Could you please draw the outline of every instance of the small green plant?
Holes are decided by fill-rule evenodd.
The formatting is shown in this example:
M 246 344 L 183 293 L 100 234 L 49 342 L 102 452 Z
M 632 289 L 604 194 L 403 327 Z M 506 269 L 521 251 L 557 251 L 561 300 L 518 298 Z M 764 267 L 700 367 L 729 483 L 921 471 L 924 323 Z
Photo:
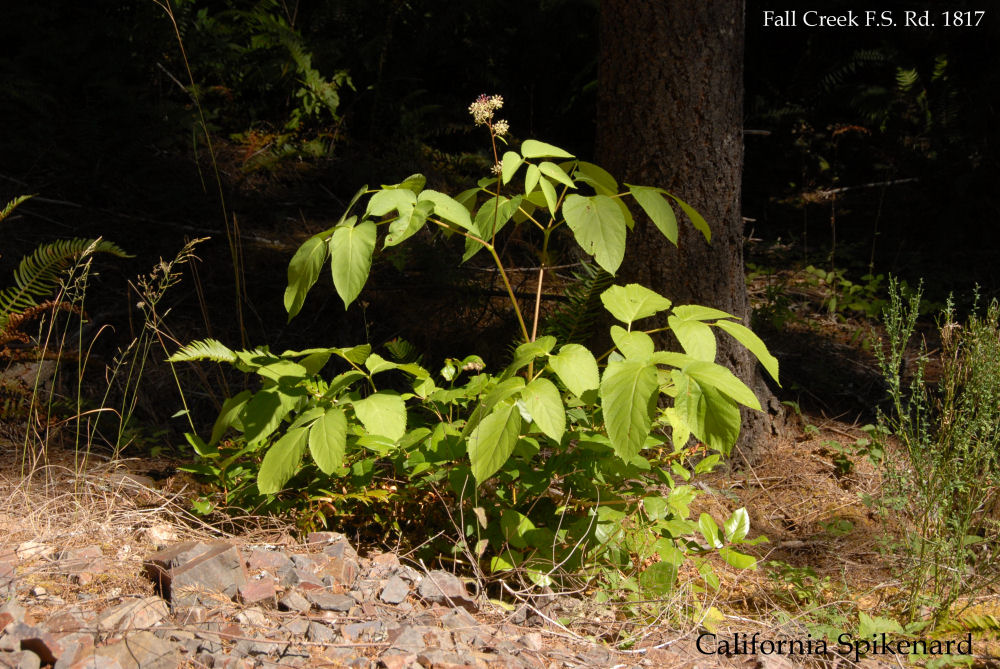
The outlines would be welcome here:
M 866 273 L 861 279 L 864 283 L 855 283 L 848 279 L 844 270 L 836 269 L 827 271 L 810 265 L 804 271 L 812 284 L 825 290 L 827 294 L 823 304 L 830 314 L 852 311 L 860 313 L 869 318 L 878 318 L 887 303 L 883 296 L 885 276 L 881 274 Z
M 891 452 L 885 436 L 890 434 L 898 444 L 898 457 L 886 457 L 887 486 L 877 505 L 892 522 L 888 528 L 899 538 L 903 556 L 908 563 L 906 592 L 911 593 L 906 604 L 912 618 L 921 606 L 932 606 L 939 621 L 946 617 L 952 604 L 964 594 L 981 591 L 1000 577 L 1000 563 L 995 548 L 1000 538 L 1000 398 L 1000 305 L 995 300 L 981 313 L 972 313 L 963 325 L 958 323 L 949 301 L 940 317 L 940 379 L 936 384 L 927 378 L 927 367 L 931 354 L 921 345 L 914 365 L 906 370 L 906 352 L 919 314 L 920 290 L 906 295 L 894 280 L 890 282 L 890 305 L 885 314 L 886 343 L 875 351 L 888 386 L 892 412 L 879 418 L 882 432 L 876 432 L 886 453 Z
M 710 587 L 719 584 L 703 554 L 716 551 L 737 568 L 753 568 L 756 559 L 736 549 L 747 542 L 749 515 L 739 509 L 720 526 L 707 514 L 691 521 L 689 507 L 696 494 L 691 477 L 711 470 L 733 446 L 740 430 L 740 405 L 760 410 L 758 399 L 731 371 L 716 363 L 716 330 L 733 337 L 753 352 L 775 379 L 778 363 L 757 336 L 726 312 L 695 305 L 678 305 L 641 285 L 610 285 L 597 294 L 600 304 L 618 323 L 609 329 L 614 348 L 602 353 L 539 333 L 541 291 L 549 266 L 549 239 L 565 231 L 610 275 L 623 261 L 627 231 L 635 224 L 623 200 L 630 196 L 669 240 L 677 242 L 677 220 L 668 200 L 673 200 L 708 240 L 708 225 L 692 208 L 662 189 L 618 184 L 606 171 L 536 139 L 498 155 L 507 122 L 492 118 L 502 99 L 483 96 L 470 108 L 477 123 L 489 129 L 497 175 L 454 197 L 426 188 L 422 175 L 371 191 L 361 188 L 336 226 L 308 239 L 290 260 L 285 305 L 291 320 L 302 308 L 305 298 L 327 264 L 345 308 L 357 298 L 368 278 L 376 249 L 399 245 L 428 226 L 464 240 L 464 261 L 486 250 L 503 280 L 522 339 L 507 367 L 491 374 L 477 356 L 448 361 L 437 375 L 416 362 L 391 362 L 365 344 L 272 353 L 265 347 L 237 352 L 212 339 L 190 344 L 171 356 L 171 361 L 215 360 L 257 377 L 261 385 L 227 400 L 208 440 L 188 435 L 203 462 L 198 466 L 224 486 L 230 504 L 266 509 L 309 507 L 325 517 L 353 504 L 426 504 L 429 495 L 445 502 L 463 537 L 458 549 L 496 573 L 516 570 L 537 585 L 548 585 L 564 571 L 578 572 L 614 588 L 660 597 L 673 588 L 680 563 L 691 558 Z M 526 310 L 511 288 L 497 235 L 521 225 L 532 229 L 539 239 L 536 299 Z M 669 329 L 684 351 L 659 350 L 653 336 Z M 638 323 L 665 314 L 667 326 L 642 329 Z M 350 214 L 365 195 L 371 195 L 358 214 Z M 338 365 L 331 376 L 322 373 L 329 363 Z

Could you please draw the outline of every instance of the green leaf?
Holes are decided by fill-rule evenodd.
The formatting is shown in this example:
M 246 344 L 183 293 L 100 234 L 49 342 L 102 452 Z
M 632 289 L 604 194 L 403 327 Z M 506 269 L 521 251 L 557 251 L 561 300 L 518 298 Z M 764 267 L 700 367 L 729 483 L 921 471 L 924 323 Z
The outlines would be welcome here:
M 373 353 L 365 360 L 364 365 L 371 375 L 374 375 L 381 372 L 399 368 L 398 364 L 386 360 L 379 355 Z
M 220 413 L 213 426 L 209 444 L 214 445 L 218 443 L 224 435 L 227 429 L 234 427 L 241 412 L 245 404 L 252 395 L 251 390 L 245 390 L 232 397 L 226 399 L 223 403 Z
M 638 284 L 633 283 L 625 286 L 612 286 L 601 294 L 601 300 L 607 310 L 617 319 L 629 325 L 634 321 L 654 315 L 659 312 L 670 308 L 671 302 L 657 293 Z
M 546 201 L 547 207 L 554 218 L 556 209 L 558 203 L 558 198 L 555 189 L 550 181 L 543 176 L 539 180 L 539 184 Z
M 517 153 L 513 151 L 508 151 L 503 154 L 501 165 L 501 174 L 502 182 L 505 186 L 511 180 L 523 161 L 522 157 Z
M 425 225 L 428 217 L 433 209 L 433 203 L 426 201 L 421 201 L 412 206 L 408 206 L 400 210 L 400 216 L 389 224 L 387 233 L 384 239 L 383 248 L 387 248 L 401 243 L 415 234 Z
M 759 401 L 750 389 L 728 369 L 718 364 L 702 361 L 697 361 L 683 368 L 683 373 L 695 379 L 703 386 L 711 386 L 737 402 L 753 409 L 762 410 Z
M 329 475 L 339 468 L 343 463 L 346 446 L 346 438 L 347 422 L 345 414 L 341 409 L 335 407 L 327 410 L 323 416 L 313 424 L 309 430 L 308 445 L 312 457 L 316 464 L 322 472 Z
M 684 320 L 705 321 L 717 319 L 730 319 L 735 317 L 727 312 L 712 308 L 700 305 L 679 305 L 674 307 L 672 314 Z
M 711 233 L 709 225 L 701 215 L 693 208 L 685 202 L 674 196 L 668 193 L 669 197 L 675 200 L 690 220 L 693 226 L 703 234 L 707 242 L 711 242 Z
M 632 359 L 644 361 L 650 360 L 655 350 L 655 345 L 651 337 L 644 332 L 639 331 L 629 332 L 617 325 L 610 328 L 610 333 L 616 347 L 626 359 Z
M 531 195 L 538 183 L 541 177 L 540 169 L 535 164 L 529 164 L 526 171 L 525 182 L 525 195 Z
M 660 561 L 652 564 L 639 575 L 639 583 L 645 595 L 651 597 L 666 597 L 670 595 L 677 580 L 678 568 L 672 563 Z
M 381 190 L 375 193 L 369 200 L 364 217 L 370 216 L 381 217 L 392 211 L 397 211 L 401 214 L 411 211 L 417 199 L 416 195 L 410 190 L 392 187 L 389 189 Z
M 574 156 L 562 149 L 546 143 L 535 140 L 529 139 L 523 142 L 521 146 L 521 154 L 526 158 L 532 159 L 545 157 L 566 158 L 573 158 Z
M 288 321 L 298 314 L 310 289 L 317 281 L 325 261 L 328 248 L 323 237 L 318 235 L 310 238 L 299 247 L 289 264 L 287 272 L 287 285 L 284 295 L 284 305 L 288 314 Z
M 859 625 L 858 638 L 871 638 L 882 633 L 891 634 L 905 634 L 901 625 L 894 619 L 875 616 L 870 616 L 863 612 L 859 612 Z
M 498 201 L 496 196 L 488 200 L 481 206 L 476 215 L 474 222 L 474 234 L 487 241 L 494 235 L 500 232 L 514 216 L 518 209 L 522 200 L 522 196 L 517 196 L 511 199 L 501 196 Z M 479 242 L 470 238 L 466 238 L 465 245 L 465 251 L 461 262 L 465 262 L 485 247 Z
M 702 513 L 699 518 L 698 525 L 700 532 L 710 547 L 717 548 L 722 548 L 724 544 L 720 539 L 718 526 L 712 517 L 706 513 Z
M 266 389 L 258 392 L 244 405 L 239 417 L 244 429 L 244 436 L 248 443 L 258 442 L 265 439 L 273 433 L 292 409 L 305 391 L 300 389 L 298 396 L 274 389 Z
M 620 266 L 624 256 L 626 237 L 626 228 L 625 217 L 613 199 L 604 195 L 598 195 L 587 197 L 571 194 L 564 200 L 563 214 L 579 245 L 587 253 L 593 256 L 598 264 L 610 274 L 614 274 Z
M 672 314 L 668 318 L 668 324 L 684 350 L 687 354 L 698 360 L 710 362 L 715 362 L 717 350 L 716 338 L 709 325 L 697 320 L 684 320 Z
M 589 390 L 598 388 L 600 382 L 597 362 L 590 350 L 580 344 L 567 344 L 561 348 L 558 354 L 550 356 L 548 360 L 549 365 L 569 391 L 579 397 Z
M 278 493 L 292 476 L 299 470 L 302 456 L 305 449 L 308 432 L 308 428 L 297 428 L 289 431 L 274 444 L 266 453 L 261 463 L 257 478 L 257 483 L 260 493 L 266 495 Z
M 703 387 L 694 379 L 675 369 L 672 374 L 677 392 L 674 409 L 687 428 L 702 442 L 727 454 L 739 435 L 741 419 L 738 407 L 733 401 L 710 386 Z
M 344 212 L 338 221 L 338 225 L 343 224 L 347 219 L 348 215 L 353 207 L 358 201 L 363 196 L 368 192 L 368 188 L 365 184 L 355 193 Z
M 431 190 L 425 190 L 420 193 L 419 198 L 420 201 L 431 201 L 434 205 L 434 213 L 443 219 L 456 225 L 468 231 L 474 231 L 469 211 L 461 204 L 446 194 Z
M 668 507 L 667 499 L 661 496 L 650 496 L 642 499 L 642 506 L 650 520 L 661 520 L 665 518 Z
M 654 224 L 671 243 L 677 246 L 678 238 L 678 230 L 676 217 L 673 210 L 667 201 L 661 194 L 661 190 L 656 188 L 628 185 L 629 191 Z
M 536 528 L 530 519 L 526 516 L 513 509 L 505 509 L 501 515 L 500 524 L 503 536 L 505 541 L 515 548 L 523 549 L 529 546 L 524 535 Z
M 383 436 L 395 441 L 399 439 L 405 434 L 407 417 L 404 401 L 400 396 L 386 391 L 380 391 L 361 400 L 353 402 L 354 411 L 358 419 L 369 434 Z
M 416 173 L 408 177 L 403 181 L 397 184 L 391 185 L 383 185 L 382 189 L 404 189 L 412 191 L 415 193 L 421 191 L 424 187 L 426 183 L 426 178 L 423 174 Z
M 561 183 L 569 188 L 576 188 L 573 181 L 561 167 L 549 161 L 545 161 L 539 164 L 539 168 L 542 174 L 553 180 Z
M 753 556 L 741 553 L 731 548 L 721 548 L 718 554 L 730 565 L 738 569 L 748 569 L 755 570 L 757 567 L 757 560 Z
M 210 360 L 215 362 L 235 364 L 238 359 L 236 353 L 215 339 L 206 339 L 192 342 L 179 349 L 168 358 L 168 362 L 186 362 L 204 360 Z
M 656 367 L 648 362 L 639 360 L 627 360 L 618 362 L 610 362 L 605 370 L 600 387 L 601 402 L 608 435 L 616 452 L 621 459 L 628 461 L 638 454 L 649 433 L 652 422 L 651 407 L 658 389 Z
M 748 513 L 745 507 L 741 507 L 733 512 L 725 522 L 723 526 L 726 542 L 739 542 L 743 540 L 749 532 L 750 526 L 750 521 Z
M 680 485 L 673 489 L 668 496 L 668 503 L 675 515 L 682 519 L 687 518 L 690 512 L 689 507 L 697 496 L 697 491 L 693 486 L 687 485 Z
M 355 227 L 338 226 L 330 240 L 331 267 L 334 285 L 346 308 L 358 297 L 368 277 L 377 234 L 375 223 L 366 221 Z
M 527 408 L 533 420 L 541 431 L 556 442 L 560 442 L 565 431 L 566 413 L 559 391 L 549 379 L 540 377 L 533 380 L 522 390 L 521 395 Z
M 473 475 L 478 485 L 498 471 L 507 460 L 514 449 L 519 436 L 522 420 L 519 412 L 513 403 L 503 403 L 498 406 L 478 424 L 468 437 L 468 451 Z
M 515 351 L 513 361 L 505 369 L 501 377 L 507 379 L 512 376 L 530 362 L 539 357 L 547 355 L 555 345 L 556 341 L 555 337 L 549 336 L 538 337 L 535 341 L 520 344 Z
M 588 162 L 580 161 L 576 166 L 575 177 L 577 181 L 581 181 L 591 186 L 597 194 L 612 196 L 618 194 L 618 185 L 615 179 L 604 169 L 594 164 Z
M 714 325 L 732 336 L 757 357 L 768 374 L 780 385 L 779 378 L 779 364 L 777 359 L 770 353 L 762 340 L 748 328 L 738 323 L 727 320 L 719 320 Z
M 469 418 L 462 432 L 463 437 L 467 437 L 476 428 L 483 417 L 490 413 L 497 404 L 518 392 L 525 386 L 525 380 L 521 377 L 516 376 L 504 380 L 499 383 L 488 392 L 483 400 L 475 409 Z

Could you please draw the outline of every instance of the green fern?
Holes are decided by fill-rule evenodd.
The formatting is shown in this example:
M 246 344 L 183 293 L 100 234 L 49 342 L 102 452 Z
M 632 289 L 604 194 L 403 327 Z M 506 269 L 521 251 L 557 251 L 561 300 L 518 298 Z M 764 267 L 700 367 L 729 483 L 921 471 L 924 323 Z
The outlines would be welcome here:
M 120 257 L 131 257 L 115 244 L 99 239 L 69 239 L 55 241 L 38 247 L 32 254 L 23 258 L 14 274 L 14 285 L 0 290 L 0 333 L 5 332 L 10 316 L 38 306 L 39 302 L 53 293 L 59 285 L 60 274 L 71 267 L 74 262 L 96 253 L 107 253 Z M 8 213 L 23 198 L 19 198 L 3 210 Z
M 1 221 L 8 217 L 14 210 L 18 206 L 35 195 L 23 195 L 18 197 L 6 204 L 2 210 L 0 210 L 0 221 Z
M 555 336 L 560 344 L 574 343 L 585 343 L 593 333 L 594 326 L 603 309 L 600 299 L 600 294 L 612 285 L 614 277 L 593 264 L 583 262 L 581 271 L 573 273 L 573 280 L 564 290 L 565 302 L 547 318 L 542 328 L 544 334 Z
M 216 339 L 206 339 L 193 342 L 181 348 L 168 358 L 168 362 L 186 362 L 204 360 L 209 360 L 221 363 L 237 363 L 237 354 Z
M 1000 631 L 1000 620 L 996 615 L 988 614 L 967 613 L 955 618 L 949 618 L 938 624 L 935 630 L 940 633 L 963 632 L 995 632 Z

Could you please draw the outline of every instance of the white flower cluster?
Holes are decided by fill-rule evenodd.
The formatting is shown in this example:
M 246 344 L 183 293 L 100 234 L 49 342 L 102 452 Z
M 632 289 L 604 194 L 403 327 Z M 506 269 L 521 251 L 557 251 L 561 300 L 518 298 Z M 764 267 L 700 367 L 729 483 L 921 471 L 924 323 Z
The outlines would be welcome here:
M 488 96 L 486 94 L 481 95 L 470 105 L 469 110 L 472 115 L 476 125 L 488 125 L 492 130 L 495 135 L 500 136 L 506 135 L 509 131 L 509 123 L 505 120 L 499 120 L 493 121 L 494 112 L 503 106 L 503 98 L 499 95 Z

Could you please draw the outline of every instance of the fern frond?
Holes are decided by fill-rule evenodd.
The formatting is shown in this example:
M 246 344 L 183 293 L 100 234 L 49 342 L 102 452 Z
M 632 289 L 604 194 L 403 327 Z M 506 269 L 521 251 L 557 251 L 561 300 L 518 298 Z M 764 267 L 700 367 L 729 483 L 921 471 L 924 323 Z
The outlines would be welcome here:
M 0 332 L 4 331 L 11 315 L 35 307 L 52 293 L 59 285 L 60 274 L 79 260 L 95 253 L 107 253 L 120 257 L 131 257 L 115 244 L 99 239 L 66 239 L 44 244 L 22 260 L 14 274 L 14 285 L 0 290 Z
M 186 362 L 204 360 L 210 360 L 221 363 L 236 363 L 237 359 L 236 353 L 215 339 L 206 339 L 193 342 L 181 348 L 168 358 L 168 362 Z
M 613 283 L 614 277 L 591 263 L 583 263 L 581 271 L 573 273 L 573 281 L 563 290 L 566 301 L 547 318 L 542 329 L 544 334 L 555 336 L 559 344 L 576 343 L 585 343 L 593 333 L 593 328 L 603 308 L 599 295 Z
M 0 222 L 6 218 L 12 213 L 15 208 L 35 195 L 22 195 L 7 203 L 0 213 Z
M 949 618 L 938 624 L 935 631 L 940 633 L 961 632 L 995 632 L 1000 631 L 1000 620 L 996 615 L 988 614 L 967 613 L 955 618 Z

